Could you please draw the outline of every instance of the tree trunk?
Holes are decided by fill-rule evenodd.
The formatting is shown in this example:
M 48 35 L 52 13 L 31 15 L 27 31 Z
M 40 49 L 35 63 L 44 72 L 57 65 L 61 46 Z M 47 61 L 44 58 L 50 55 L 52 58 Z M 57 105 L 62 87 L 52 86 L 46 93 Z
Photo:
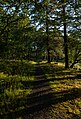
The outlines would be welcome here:
M 48 8 L 46 6 L 46 28 L 47 40 L 47 53 L 48 63 L 50 63 L 50 55 L 49 42 L 49 33 L 47 32 L 49 32 L 48 19 Z
M 64 46 L 65 58 L 65 68 L 69 68 L 68 57 L 68 50 L 67 37 L 66 28 L 66 24 L 65 11 L 65 4 L 63 7 L 63 16 L 64 22 L 63 20 L 64 24 L 63 22 L 64 30 Z
M 78 63 L 78 61 L 74 60 L 75 61 L 71 64 L 70 68 L 73 68 L 76 63 Z
M 65 68 L 69 68 L 68 59 L 68 48 L 67 41 L 66 28 L 66 23 L 64 23 L 64 45 L 65 57 Z
M 48 59 L 48 63 L 50 63 L 50 55 L 49 44 L 47 47 L 47 51 Z
M 72 63 L 70 67 L 70 68 L 74 68 L 73 67 L 75 63 Z

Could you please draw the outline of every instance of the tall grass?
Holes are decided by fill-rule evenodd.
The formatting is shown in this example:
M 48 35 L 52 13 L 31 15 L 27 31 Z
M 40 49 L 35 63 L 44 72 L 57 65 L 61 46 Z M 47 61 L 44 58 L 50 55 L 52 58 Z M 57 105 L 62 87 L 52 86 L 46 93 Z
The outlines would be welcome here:
M 32 86 L 31 83 L 34 79 L 35 68 L 33 63 L 32 65 L 32 62 L 25 61 L 21 61 L 23 62 L 16 60 L 18 61 L 4 61 L 0 62 L 0 115 L 8 114 L 10 112 L 16 111 L 22 108 L 25 108 L 26 103 L 26 99 L 28 95 L 29 95 L 32 90 Z

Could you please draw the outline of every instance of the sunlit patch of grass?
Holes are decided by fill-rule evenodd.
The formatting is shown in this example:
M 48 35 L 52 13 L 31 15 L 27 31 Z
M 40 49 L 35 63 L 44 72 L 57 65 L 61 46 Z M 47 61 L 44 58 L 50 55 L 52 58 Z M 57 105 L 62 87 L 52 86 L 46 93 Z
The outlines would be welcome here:
M 29 61 L 29 63 L 33 64 L 37 64 L 37 62 L 33 61 Z
M 75 99 L 75 105 L 77 105 L 78 109 L 79 107 L 81 111 L 81 99 L 79 98 L 78 97 L 76 101 Z
M 61 81 L 55 80 L 57 81 L 51 81 L 49 82 L 50 86 L 51 87 L 53 91 L 59 91 L 57 92 L 62 91 L 63 91 L 74 88 L 75 86 L 74 80 L 59 80 Z
M 24 76 L 28 75 L 26 76 L 31 75 L 32 75 L 30 71 L 31 71 L 31 69 L 33 74 L 34 65 L 37 63 L 32 63 L 32 61 L 22 60 L 23 61 L 19 60 L 4 60 L 0 62 L 0 72 L 4 72 L 5 74 L 12 75 L 26 75 Z
M 46 61 L 41 61 L 40 64 L 44 64 L 48 62 Z
M 0 72 L 0 78 L 5 78 L 9 75 L 5 74 L 3 73 L 5 72 Z
M 56 63 L 55 64 L 53 63 L 52 62 L 50 66 L 50 64 L 46 65 L 48 64 L 42 66 L 42 68 L 46 77 L 51 88 L 53 93 L 54 93 L 54 98 L 57 98 L 53 100 L 56 100 L 54 101 L 58 100 L 59 103 L 55 105 L 51 105 L 55 107 L 53 109 L 58 111 L 59 112 L 63 113 L 63 114 L 67 116 L 65 117 L 70 119 L 73 118 L 80 119 L 81 117 L 81 70 L 71 69 L 69 69 L 65 70 L 63 65 L 62 64 L 60 65 Z M 60 101 L 61 99 L 61 103 Z M 62 101 L 63 100 L 65 101 Z
M 81 64 L 79 63 L 77 64 L 75 64 L 74 67 L 75 68 L 78 70 L 79 69 L 81 69 Z
M 54 65 L 62 67 L 64 67 L 64 63 L 60 62 L 51 62 L 52 65 L 54 66 Z
M 31 94 L 29 93 L 33 90 L 31 89 L 26 90 L 24 89 L 16 89 L 12 90 L 12 89 L 9 90 L 5 89 L 4 92 L 4 97 L 11 98 L 9 99 L 14 99 L 16 98 L 14 97 L 19 98 L 23 97 L 23 95 L 27 96 L 29 94 Z

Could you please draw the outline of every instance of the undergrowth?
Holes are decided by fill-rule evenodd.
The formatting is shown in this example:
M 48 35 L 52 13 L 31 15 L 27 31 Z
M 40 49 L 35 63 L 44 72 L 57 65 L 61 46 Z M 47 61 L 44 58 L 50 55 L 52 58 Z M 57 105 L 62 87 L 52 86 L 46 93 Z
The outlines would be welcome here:
M 54 105 L 51 106 L 54 108 L 52 108 L 52 112 L 54 112 L 53 110 L 57 110 L 58 113 L 59 111 L 61 116 L 63 115 L 65 116 L 60 118 L 69 119 L 81 119 L 81 70 L 69 69 L 65 70 L 63 65 L 59 63 L 55 64 L 54 63 L 48 64 L 48 63 L 46 64 L 40 64 L 45 75 L 46 79 L 47 79 L 52 91 L 54 96 L 53 95 L 53 100 L 57 102 L 59 102 Z M 54 115 L 54 114 L 55 113 L 51 114 Z
M 0 62 L 0 114 L 2 117 L 2 114 L 4 119 L 4 115 L 9 114 L 11 112 L 17 111 L 21 109 L 24 109 L 26 105 L 26 99 L 28 95 L 29 95 L 32 90 L 32 86 L 31 83 L 34 79 L 35 68 L 34 64 L 31 63 L 33 62 L 23 61 L 11 61 L 7 60 L 9 61 L 4 61 Z

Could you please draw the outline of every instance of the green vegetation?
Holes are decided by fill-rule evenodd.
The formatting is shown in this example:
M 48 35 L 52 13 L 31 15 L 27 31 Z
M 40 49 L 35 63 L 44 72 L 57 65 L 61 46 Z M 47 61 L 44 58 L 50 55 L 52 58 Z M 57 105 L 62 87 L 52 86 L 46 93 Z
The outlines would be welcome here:
M 41 110 L 45 108 L 50 106 L 48 105 L 55 107 L 50 110 L 53 112 L 59 112 L 54 119 L 58 118 L 59 119 L 58 115 L 63 113 L 62 117 L 66 118 L 77 118 L 75 119 L 81 118 L 81 87 L 81 82 L 80 84 L 81 76 L 81 0 L 0 0 L 0 115 L 2 119 L 23 119 L 25 115 L 30 118 L 31 113 L 37 110 L 38 113 L 39 106 Z M 14 117 L 18 114 L 18 118 Z M 55 113 L 53 113 L 51 119 Z M 25 114 L 30 113 L 28 115 Z M 46 109 L 49 110 L 51 109 Z M 7 117 L 10 116 L 12 117 Z
M 22 61 L 16 60 L 18 61 L 12 61 L 14 60 L 10 61 L 9 60 L 7 61 L 1 61 L 0 64 L 0 69 L 1 67 L 0 72 L 0 115 L 10 114 L 8 113 L 12 112 L 17 111 L 21 109 L 25 108 L 26 103 L 26 99 L 28 95 L 29 95 L 32 90 L 31 82 L 34 80 L 35 67 L 33 63 L 35 62 Z
M 47 79 L 53 93 L 53 96 L 54 104 L 52 104 L 52 109 L 53 113 L 56 108 L 57 112 L 61 112 L 60 116 L 61 115 L 64 114 L 66 119 L 69 118 L 69 119 L 73 118 L 76 119 L 80 119 L 81 117 L 81 70 L 70 69 L 66 70 L 65 70 L 63 65 L 59 63 L 55 64 L 57 63 L 54 63 L 50 64 L 41 64 L 42 70 L 44 71 L 45 75 L 45 76 Z M 52 115 L 56 115 L 54 114 L 56 113 L 52 114 Z
M 65 63 L 65 68 L 74 67 L 74 65 L 81 62 L 81 31 L 80 33 L 81 27 L 81 18 L 80 20 L 81 12 L 81 4 L 80 0 L 74 1 L 76 0 L 58 0 L 54 1 L 50 0 L 38 0 L 32 1 L 30 0 L 26 1 L 18 0 L 10 0 L 12 1 L 6 0 L 1 0 L 0 5 L 1 3 L 0 16 L 0 59 L 5 59 L 14 60 L 12 59 L 19 60 L 30 60 L 39 61 L 46 60 L 50 63 L 52 61 L 61 61 Z
M 0 114 L 3 119 L 13 118 L 14 119 L 20 118 L 23 119 L 23 115 L 25 114 L 25 110 L 27 111 L 30 109 L 36 108 L 37 111 L 39 107 L 39 104 L 44 105 L 46 105 L 46 109 L 48 107 L 50 107 L 48 111 L 46 112 L 45 110 L 45 114 L 51 119 L 51 117 L 56 117 L 58 116 L 62 118 L 70 119 L 74 118 L 75 119 L 80 119 L 81 117 L 81 70 L 79 69 L 67 69 L 67 71 L 64 67 L 64 64 L 59 62 L 46 63 L 46 61 L 39 62 L 39 65 L 37 65 L 37 63 L 33 61 L 27 62 L 29 61 L 24 60 L 20 61 L 21 60 L 14 60 L 16 61 L 10 60 L 12 61 L 7 60 L 5 61 L 1 61 L 0 66 L 1 66 L 0 73 L 0 108 Z M 28 113 L 30 119 L 34 117 L 33 113 Z M 37 71 L 36 69 L 40 64 L 41 70 L 40 72 L 39 68 Z M 41 74 L 42 73 L 43 74 L 45 79 L 44 80 Z M 37 107 L 33 107 L 35 103 L 36 105 L 37 103 Z M 38 71 L 39 75 L 35 77 Z M 43 111 L 41 115 L 42 117 L 43 115 Z M 49 98 L 50 94 L 52 96 Z M 40 103 L 42 102 L 43 104 Z M 28 116 L 27 114 L 26 117 Z M 14 69 L 15 67 L 15 71 Z M 11 114 L 11 118 L 10 116 Z

